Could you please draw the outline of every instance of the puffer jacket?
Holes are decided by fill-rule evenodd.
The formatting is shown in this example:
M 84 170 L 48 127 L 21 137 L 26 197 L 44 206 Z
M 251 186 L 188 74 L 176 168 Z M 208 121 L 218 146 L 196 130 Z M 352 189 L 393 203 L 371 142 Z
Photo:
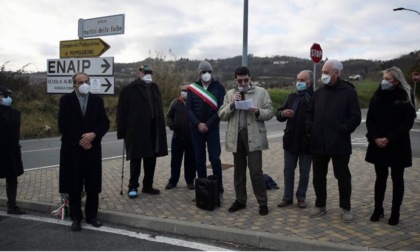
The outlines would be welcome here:
M 259 113 L 258 118 L 255 113 L 247 112 L 246 116 L 247 124 L 249 148 L 249 152 L 268 149 L 268 145 L 267 132 L 264 121 L 270 120 L 273 116 L 273 108 L 271 99 L 268 92 L 264 88 L 253 86 L 252 83 L 250 89 L 245 94 L 245 100 L 252 99 L 255 107 L 259 108 Z M 221 121 L 228 121 L 228 125 L 226 133 L 226 139 L 225 143 L 227 151 L 236 153 L 237 151 L 238 128 L 239 120 L 239 111 L 234 108 L 232 109 L 230 105 L 233 100 L 233 96 L 234 92 L 238 92 L 237 87 L 228 91 L 225 96 L 223 104 L 218 113 Z

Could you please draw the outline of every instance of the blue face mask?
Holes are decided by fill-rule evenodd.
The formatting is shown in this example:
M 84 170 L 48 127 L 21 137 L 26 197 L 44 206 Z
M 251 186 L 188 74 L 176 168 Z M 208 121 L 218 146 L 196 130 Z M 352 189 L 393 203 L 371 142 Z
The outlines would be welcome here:
M 297 82 L 296 84 L 296 88 L 298 91 L 302 91 L 306 89 L 307 87 L 307 86 L 306 82 Z
M 384 90 L 389 90 L 393 89 L 393 84 L 390 82 L 386 80 L 382 80 L 381 85 L 381 89 Z
M 12 102 L 12 98 L 9 96 L 5 98 L 2 98 L 2 105 L 6 106 L 10 106 Z

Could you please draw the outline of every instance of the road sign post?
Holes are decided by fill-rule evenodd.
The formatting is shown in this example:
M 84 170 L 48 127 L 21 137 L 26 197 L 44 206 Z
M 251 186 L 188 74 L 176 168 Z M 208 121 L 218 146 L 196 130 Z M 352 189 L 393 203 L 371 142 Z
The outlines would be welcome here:
M 67 58 L 88 57 L 99 57 L 111 47 L 99 37 L 94 39 L 82 39 L 76 40 L 60 41 L 60 58 Z
M 310 56 L 313 62 L 314 62 L 313 69 L 313 89 L 315 92 L 316 80 L 316 66 L 322 59 L 322 53 L 323 53 L 322 49 L 320 45 L 316 43 L 315 43 L 311 46 L 310 51 Z
M 68 93 L 73 91 L 72 75 L 78 72 L 84 72 L 90 76 L 91 84 L 91 92 L 98 94 L 114 94 L 114 57 L 101 57 L 99 58 L 77 58 L 55 59 L 51 59 L 47 60 L 47 93 Z
M 414 84 L 413 88 L 414 100 L 414 104 L 416 107 L 416 83 L 420 81 L 420 73 L 418 72 L 413 72 L 412 77 L 413 82 Z

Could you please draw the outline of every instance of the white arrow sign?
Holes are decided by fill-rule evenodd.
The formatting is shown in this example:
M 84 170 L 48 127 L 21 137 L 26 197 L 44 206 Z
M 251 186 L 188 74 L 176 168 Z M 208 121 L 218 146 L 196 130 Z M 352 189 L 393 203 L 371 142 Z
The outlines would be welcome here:
M 55 59 L 48 59 L 47 64 L 47 76 L 70 76 L 78 72 L 83 72 L 89 75 L 96 76 L 112 76 L 114 72 L 114 57 L 101 57 L 99 58 L 77 58 Z
M 55 76 L 47 76 L 47 93 L 57 93 L 55 94 L 69 93 L 73 91 L 72 76 L 63 76 L 59 77 Z M 96 94 L 114 94 L 114 77 L 90 76 L 90 92 Z

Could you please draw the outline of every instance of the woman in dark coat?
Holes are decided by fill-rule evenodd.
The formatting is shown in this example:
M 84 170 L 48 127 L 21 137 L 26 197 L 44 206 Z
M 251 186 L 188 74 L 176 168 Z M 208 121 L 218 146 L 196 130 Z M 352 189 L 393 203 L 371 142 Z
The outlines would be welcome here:
M 61 141 L 60 160 L 59 189 L 60 193 L 69 193 L 69 200 L 70 216 L 73 221 L 72 228 L 73 231 L 80 231 L 80 223 L 83 218 L 81 207 L 81 192 L 86 191 L 86 199 L 85 212 L 86 222 L 91 224 L 96 227 L 101 225 L 97 218 L 99 194 L 102 188 L 102 163 L 101 142 L 102 138 L 108 130 L 110 122 L 105 111 L 103 100 L 97 95 L 88 93 L 82 94 L 82 86 L 89 83 L 89 77 L 83 73 L 76 73 L 73 77 L 73 82 L 75 90 L 71 93 L 63 95 L 60 100 L 58 119 L 58 127 L 62 135 Z
M 411 88 L 405 79 L 404 75 L 400 69 L 395 66 L 384 71 L 383 78 L 380 86 L 376 91 L 371 99 L 366 119 L 368 146 L 365 160 L 370 163 L 374 163 L 376 175 L 375 188 L 374 192 L 375 208 L 370 220 L 377 221 L 384 216 L 383 200 L 385 195 L 387 178 L 389 173 L 388 167 L 390 167 L 393 186 L 393 194 L 391 214 L 388 223 L 390 225 L 398 225 L 400 214 L 400 207 L 402 203 L 404 191 L 404 168 L 412 166 L 412 156 L 410 138 L 409 132 L 413 125 L 416 116 L 413 99 L 410 93 Z
M 17 177 L 24 173 L 21 157 L 21 146 L 19 145 L 20 131 L 20 111 L 10 107 L 12 100 L 10 96 L 12 92 L 3 86 L 0 86 L 0 158 L 1 162 L 0 167 L 0 178 L 6 178 L 7 209 L 7 214 L 24 214 L 25 212 L 19 209 L 20 208 L 16 205 L 17 187 L 18 181 Z

